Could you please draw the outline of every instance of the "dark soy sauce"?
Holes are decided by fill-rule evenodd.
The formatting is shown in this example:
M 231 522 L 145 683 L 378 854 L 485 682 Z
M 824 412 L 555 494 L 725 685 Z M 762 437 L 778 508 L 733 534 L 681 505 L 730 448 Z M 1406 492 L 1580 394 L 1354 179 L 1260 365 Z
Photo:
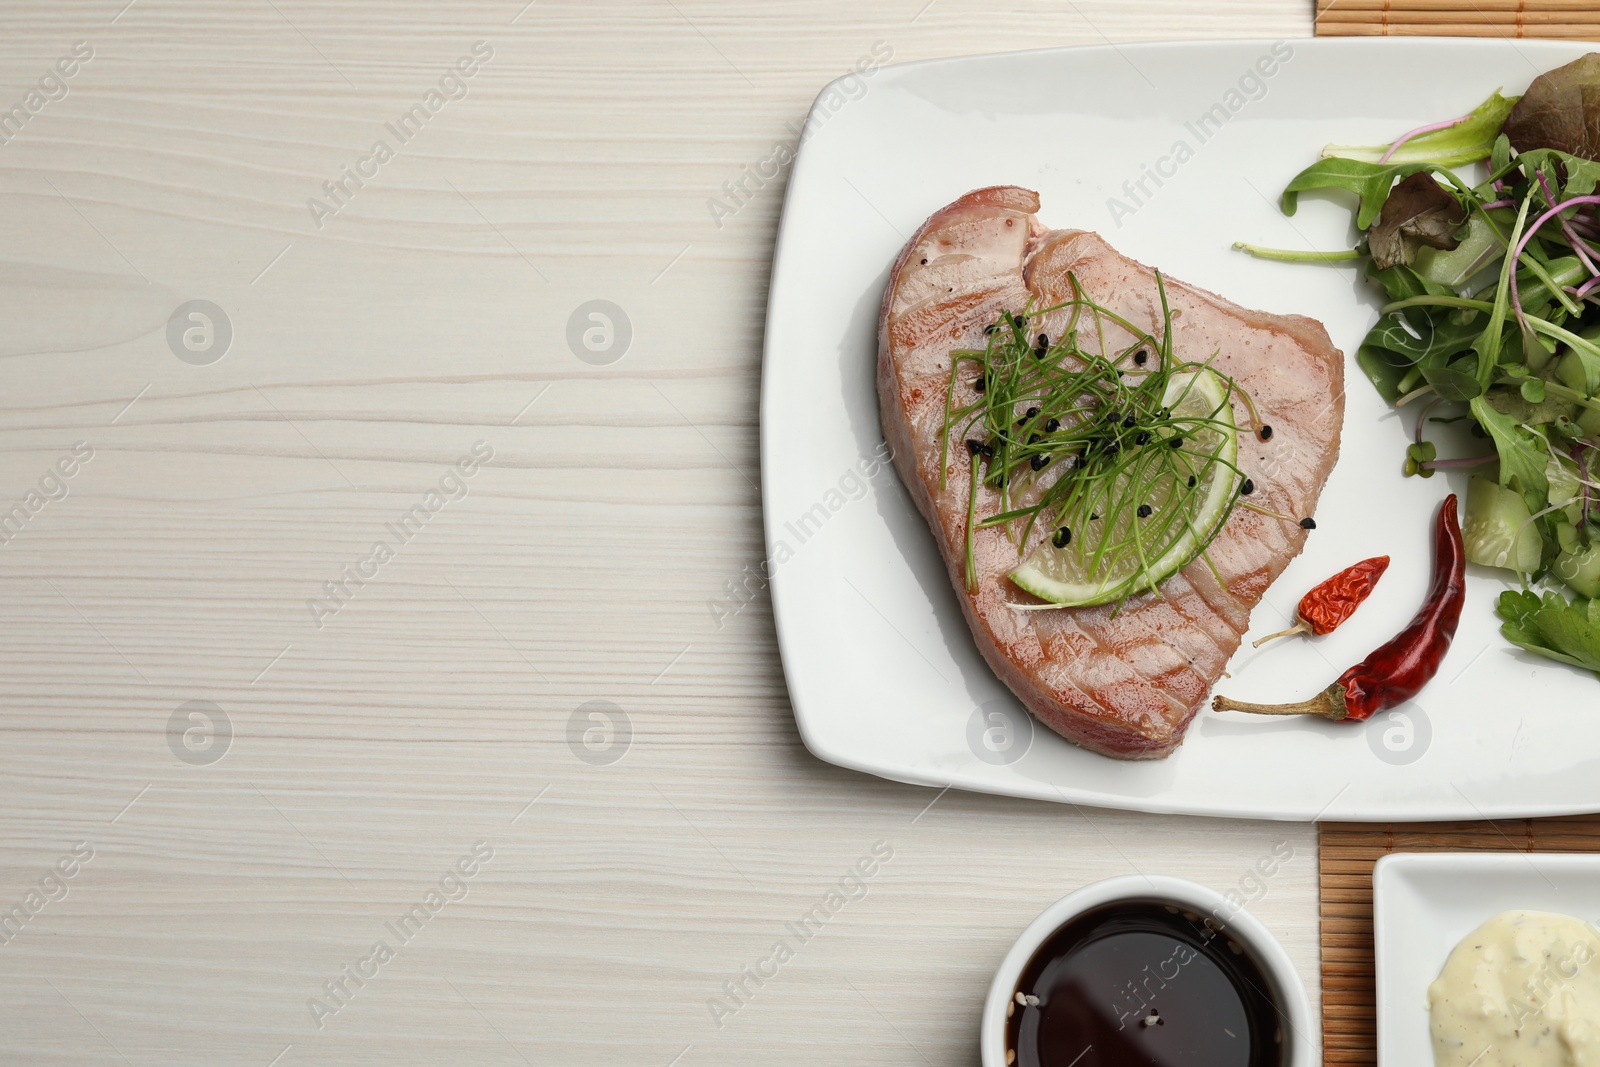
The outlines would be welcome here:
M 1279 1014 L 1269 995 L 1273 987 L 1242 944 L 1196 913 L 1156 901 L 1126 901 L 1097 908 L 1072 920 L 1040 946 L 1023 972 L 1009 1010 L 1007 1029 L 1008 1062 L 1020 1067 L 1281 1067 L 1286 1062 Z

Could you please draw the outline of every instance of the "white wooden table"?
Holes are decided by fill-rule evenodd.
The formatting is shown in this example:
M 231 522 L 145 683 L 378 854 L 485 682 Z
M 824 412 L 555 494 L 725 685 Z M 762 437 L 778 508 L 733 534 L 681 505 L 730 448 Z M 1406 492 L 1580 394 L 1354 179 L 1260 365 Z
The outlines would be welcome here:
M 821 765 L 804 751 L 791 718 L 764 592 L 735 613 L 713 607 L 762 555 L 756 451 L 760 340 L 782 177 L 718 220 L 706 202 L 793 136 L 817 88 L 879 47 L 901 61 L 949 54 L 1154 38 L 1305 36 L 1308 3 L 1051 0 L 452 2 L 69 0 L 0 10 L 0 109 L 0 202 L 0 577 L 7 597 L 0 621 L 0 1063 L 31 1064 L 973 1064 L 981 991 L 1012 937 L 1046 902 L 1088 881 L 1133 870 L 1174 873 L 1249 893 L 1316 993 L 1315 852 L 1310 826 L 1138 816 L 907 787 Z M 821 932 L 801 943 L 787 928 L 879 842 L 894 855 Z M 569 345 L 569 318 L 593 299 L 615 303 L 614 332 Z M 794 953 L 761 985 L 740 977 L 782 939 Z M 1294 857 L 1258 891 L 1250 869 L 1287 844 Z

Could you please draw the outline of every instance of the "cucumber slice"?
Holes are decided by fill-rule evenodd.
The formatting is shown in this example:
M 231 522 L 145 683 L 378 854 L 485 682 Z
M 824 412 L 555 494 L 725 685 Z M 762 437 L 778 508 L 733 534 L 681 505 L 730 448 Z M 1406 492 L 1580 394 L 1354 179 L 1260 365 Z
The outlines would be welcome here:
M 1132 507 L 1120 508 L 1114 522 L 1069 515 L 1066 520 L 1077 536 L 1060 548 L 1047 538 L 1009 576 L 1020 588 L 1049 602 L 1065 606 L 1086 606 L 1113 602 L 1156 586 L 1189 562 L 1213 538 L 1228 513 L 1236 491 L 1238 440 L 1230 397 L 1230 384 L 1214 371 L 1202 370 L 1172 375 L 1162 399 L 1174 416 L 1210 419 L 1212 424 L 1190 435 L 1181 454 L 1185 463 L 1159 464 L 1148 480 L 1137 482 L 1124 474 L 1113 490 L 1119 498 L 1151 503 L 1153 514 L 1170 505 L 1186 510 L 1167 526 L 1178 533 L 1167 545 L 1144 544 L 1145 566 L 1139 552 L 1121 546 L 1117 551 L 1098 551 L 1103 544 L 1130 546 L 1135 537 L 1134 524 L 1142 522 Z M 1186 475 L 1192 469 L 1200 480 L 1194 492 L 1178 484 L 1176 470 Z
M 1469 480 L 1464 524 L 1462 530 L 1467 560 L 1481 565 L 1508 569 L 1525 574 L 1537 571 L 1542 554 L 1542 542 L 1538 529 L 1529 521 L 1530 513 L 1522 495 L 1485 478 L 1474 477 Z
M 1558 555 L 1552 567 L 1552 573 L 1580 595 L 1591 598 L 1600 598 L 1600 545 L 1591 545 L 1580 551 L 1564 551 Z

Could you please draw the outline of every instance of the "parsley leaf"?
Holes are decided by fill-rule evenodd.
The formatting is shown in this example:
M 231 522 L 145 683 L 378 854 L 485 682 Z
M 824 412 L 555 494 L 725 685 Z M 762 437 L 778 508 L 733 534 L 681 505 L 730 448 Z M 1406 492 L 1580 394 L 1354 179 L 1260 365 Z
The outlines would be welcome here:
M 1501 632 L 1511 642 L 1535 654 L 1600 673 L 1600 600 L 1578 599 L 1570 603 L 1558 593 L 1548 592 L 1542 597 L 1529 591 L 1506 591 L 1500 596 L 1497 611 L 1503 621 Z

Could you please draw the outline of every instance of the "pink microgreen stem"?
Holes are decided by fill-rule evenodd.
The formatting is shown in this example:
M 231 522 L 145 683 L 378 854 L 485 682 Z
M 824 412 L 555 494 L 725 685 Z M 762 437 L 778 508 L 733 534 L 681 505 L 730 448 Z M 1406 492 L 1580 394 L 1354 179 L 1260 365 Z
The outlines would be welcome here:
M 1378 160 L 1379 164 L 1387 163 L 1391 157 L 1403 144 L 1420 135 L 1427 133 L 1450 128 L 1463 122 L 1472 117 L 1469 113 L 1457 118 L 1429 124 L 1419 127 L 1401 135 L 1398 139 L 1394 141 Z
M 1523 250 L 1540 227 L 1551 218 L 1559 215 L 1561 211 L 1573 206 L 1585 204 L 1600 204 L 1600 195 L 1586 195 L 1571 198 L 1553 206 L 1539 216 L 1537 220 L 1525 230 L 1512 252 L 1512 263 L 1510 281 L 1512 304 L 1519 322 L 1525 328 L 1526 316 L 1521 305 L 1518 289 L 1516 265 L 1520 260 Z
M 1593 276 L 1600 277 L 1600 271 L 1589 257 L 1588 252 L 1593 251 L 1575 232 L 1569 219 L 1561 219 L 1563 231 L 1577 256 Z M 1556 201 L 1549 184 L 1541 171 L 1535 171 L 1536 177 L 1548 203 L 1553 207 Z

